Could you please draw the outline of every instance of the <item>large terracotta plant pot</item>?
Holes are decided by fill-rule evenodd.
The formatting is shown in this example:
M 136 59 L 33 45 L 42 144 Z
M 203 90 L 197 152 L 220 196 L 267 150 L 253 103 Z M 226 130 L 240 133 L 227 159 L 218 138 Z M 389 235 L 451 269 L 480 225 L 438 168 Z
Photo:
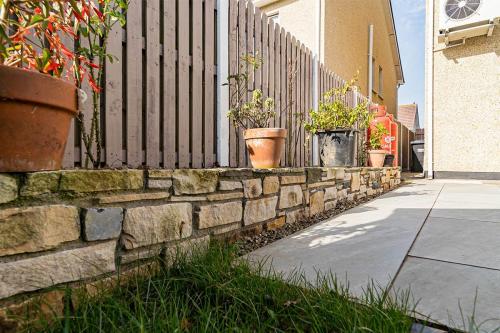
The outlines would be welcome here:
M 383 167 L 386 154 L 386 150 L 369 150 L 368 153 L 368 157 L 370 166 L 375 167 Z
M 20 172 L 44 170 L 53 170 L 61 168 L 63 156 L 71 121 L 77 115 L 77 91 L 75 86 L 63 80 L 36 72 L 12 67 L 0 66 L 0 172 Z
M 251 162 L 253 167 L 258 169 L 273 168 L 279 167 L 281 157 L 284 147 L 287 130 L 280 128 L 255 128 L 245 130 L 244 135 L 247 148 L 249 152 Z

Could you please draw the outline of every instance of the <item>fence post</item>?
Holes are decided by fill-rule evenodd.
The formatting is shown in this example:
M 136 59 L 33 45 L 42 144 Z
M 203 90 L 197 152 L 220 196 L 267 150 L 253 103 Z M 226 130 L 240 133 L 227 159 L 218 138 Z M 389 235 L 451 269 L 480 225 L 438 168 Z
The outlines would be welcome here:
M 319 97 L 320 93 L 319 88 L 320 90 L 319 83 L 319 61 L 318 56 L 316 53 L 313 58 L 312 84 L 313 84 L 312 90 L 313 92 L 312 96 L 313 100 L 312 101 L 313 109 L 317 111 L 319 104 Z M 312 166 L 319 166 L 319 149 L 318 136 L 313 134 L 312 139 Z
M 228 48 L 229 44 L 229 0 L 217 0 L 217 78 L 216 82 L 217 86 L 217 161 L 219 166 L 229 166 L 229 121 L 226 115 L 229 108 L 229 86 L 222 86 L 222 84 L 229 74 L 229 52 Z
M 364 134 L 360 132 L 355 132 L 355 136 L 356 140 L 355 139 L 354 155 L 355 157 L 353 163 L 354 161 L 354 166 L 358 166 L 359 161 L 359 155 L 358 157 L 359 151 L 359 146 L 361 138 L 360 136 Z M 358 90 L 356 86 L 352 86 L 352 107 L 355 108 L 358 104 Z M 359 130 L 359 126 L 357 122 L 354 129 Z

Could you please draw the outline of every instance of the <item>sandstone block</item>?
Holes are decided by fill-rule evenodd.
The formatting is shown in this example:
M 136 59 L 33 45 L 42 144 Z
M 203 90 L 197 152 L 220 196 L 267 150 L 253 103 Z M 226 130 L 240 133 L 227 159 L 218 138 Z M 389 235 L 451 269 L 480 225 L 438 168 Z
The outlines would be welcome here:
M 343 168 L 336 168 L 335 171 L 335 179 L 339 180 L 343 180 L 345 177 L 345 169 Z
M 22 208 L 11 208 L 0 210 L 0 256 L 8 255 L 27 252 L 35 252 L 54 248 L 62 243 L 78 239 L 80 234 L 80 226 L 78 209 L 72 206 L 58 205 L 50 205 Z
M 117 238 L 120 236 L 123 218 L 123 209 L 118 207 L 113 207 L 109 208 L 92 208 L 84 209 L 82 216 L 83 228 L 83 235 L 85 240 L 90 241 L 103 240 Z
M 61 173 L 57 171 L 55 172 L 40 172 L 30 173 L 26 174 L 26 178 L 25 182 L 21 188 L 20 192 L 21 196 L 34 196 L 42 194 L 56 192 L 58 189 L 60 177 Z
M 263 185 L 263 192 L 266 196 L 266 194 L 271 194 L 276 193 L 279 191 L 280 187 L 279 178 L 276 176 L 268 176 L 264 178 Z
M 302 189 L 300 185 L 294 185 L 290 186 L 282 186 L 281 189 L 280 194 L 279 209 L 283 209 L 292 207 L 303 204 L 303 196 Z
M 281 176 L 281 183 L 282 185 L 295 184 L 301 184 L 306 182 L 306 175 L 304 174 L 302 175 L 291 175 Z
M 243 184 L 244 194 L 246 198 L 254 198 L 259 197 L 262 193 L 262 182 L 260 178 L 256 179 L 251 179 L 243 180 Z
M 148 206 L 132 208 L 126 210 L 123 226 L 125 248 L 130 249 L 183 238 L 191 237 L 192 229 L 192 206 L 188 203 L 177 203 L 154 206 Z
M 239 192 L 231 192 L 229 193 L 216 193 L 207 195 L 207 200 L 210 201 L 218 201 L 234 199 L 239 199 L 243 198 L 243 193 Z
M 309 209 L 307 208 L 300 208 L 302 209 L 297 209 L 292 211 L 286 212 L 286 223 L 295 223 L 300 221 L 308 217 L 309 215 Z
M 348 193 L 347 195 L 347 191 L 346 189 L 342 189 L 337 192 L 337 196 L 338 200 L 343 200 L 347 199 Z
M 266 223 L 266 226 L 268 230 L 273 230 L 280 229 L 284 225 L 286 221 L 286 217 L 284 216 L 282 216 L 277 218 L 272 221 Z
M 365 185 L 360 185 L 359 192 L 362 193 L 366 193 L 367 191 L 367 186 Z
M 325 210 L 324 201 L 324 191 L 320 190 L 310 194 L 310 205 L 309 203 L 310 210 L 310 215 L 312 216 L 319 213 L 323 212 Z
M 172 180 L 170 179 L 148 179 L 148 183 L 147 181 L 148 187 L 150 189 L 163 189 L 167 190 L 171 188 L 172 186 Z
M 199 228 L 202 229 L 208 228 L 216 226 L 228 224 L 236 222 L 241 221 L 243 213 L 243 207 L 241 201 L 234 201 L 232 202 L 213 204 L 201 206 L 198 214 L 199 220 Z
M 167 169 L 149 169 L 148 172 L 148 177 L 151 178 L 171 178 L 173 173 L 173 170 Z
M 306 168 L 307 179 L 307 183 L 311 184 L 312 183 L 316 183 L 321 181 L 322 179 L 322 170 L 319 168 L 311 167 L 313 168 Z
M 16 178 L 12 176 L 5 174 L 0 174 L 0 204 L 2 203 L 6 203 L 12 201 L 16 199 L 18 195 L 18 187 Z
M 170 194 L 166 192 L 152 192 L 150 193 L 137 193 L 123 194 L 107 196 L 102 196 L 98 198 L 99 204 L 106 204 L 137 201 L 150 200 L 159 200 L 169 198 Z
M 332 210 L 336 208 L 337 200 L 335 200 L 333 201 L 325 202 L 325 211 L 327 211 Z
M 176 169 L 173 173 L 173 182 L 174 190 L 176 195 L 187 194 L 197 194 L 210 193 L 215 191 L 217 186 L 219 170 L 187 169 Z
M 143 170 L 68 170 L 61 172 L 61 177 L 59 189 L 62 191 L 69 191 L 79 193 L 120 190 L 137 190 L 143 188 Z
M 0 298 L 8 297 L 16 294 L 45 288 L 62 283 L 98 276 L 115 270 L 115 255 L 116 241 L 111 241 L 87 247 L 68 250 L 16 261 L 4 263 L 0 263 Z
M 229 191 L 241 189 L 243 188 L 241 181 L 236 181 L 222 180 L 220 181 L 219 182 L 219 190 L 224 191 Z
M 276 215 L 276 208 L 278 200 L 277 196 L 266 198 L 255 200 L 247 201 L 245 205 L 244 216 L 244 224 L 249 225 L 254 223 L 261 222 L 274 218 Z
M 330 187 L 325 189 L 324 198 L 325 201 L 332 200 L 336 200 L 337 198 L 337 188 L 335 187 Z
M 208 201 L 207 196 L 173 196 L 171 199 L 172 202 L 197 202 Z
M 358 172 L 353 172 L 351 176 L 351 191 L 359 191 L 360 187 L 360 173 Z

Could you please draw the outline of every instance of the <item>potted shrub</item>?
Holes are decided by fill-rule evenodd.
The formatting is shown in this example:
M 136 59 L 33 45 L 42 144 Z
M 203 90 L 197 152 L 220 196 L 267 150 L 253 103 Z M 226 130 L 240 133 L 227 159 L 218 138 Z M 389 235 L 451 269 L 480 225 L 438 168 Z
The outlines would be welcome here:
M 104 0 L 97 2 L 83 0 L 61 1 L 11 1 L 5 0 L 0 3 L 0 172 L 18 172 L 60 169 L 71 121 L 78 113 L 78 90 L 83 80 L 87 80 L 97 94 L 100 90 L 100 82 L 93 73 L 95 69 L 103 70 L 96 65 L 89 49 L 99 50 L 102 42 L 97 37 L 97 43 L 84 47 L 77 43 L 76 48 L 65 46 L 62 41 L 69 40 L 73 46 L 81 36 L 91 41 L 90 35 L 99 35 L 117 21 L 123 23 L 120 13 L 127 1 L 118 1 Z
M 241 58 L 240 73 L 228 76 L 228 84 L 231 92 L 230 108 L 228 116 L 235 126 L 242 128 L 245 141 L 249 154 L 251 163 L 254 168 L 274 168 L 279 166 L 282 153 L 284 149 L 285 141 L 287 130 L 282 128 L 269 128 L 270 120 L 275 117 L 274 104 L 274 100 L 271 98 L 264 99 L 261 89 L 251 90 L 248 98 L 248 84 L 250 77 L 250 68 L 252 73 L 261 66 L 262 62 L 260 58 L 248 55 Z
M 355 150 L 357 139 L 357 133 L 367 127 L 371 118 L 371 115 L 367 107 L 367 103 L 361 103 L 353 107 L 348 106 L 345 102 L 348 92 L 354 89 L 355 77 L 341 87 L 332 89 L 326 92 L 319 104 L 318 110 L 310 110 L 310 122 L 305 124 L 305 129 L 313 134 L 318 135 L 319 141 L 319 153 L 321 166 L 350 166 L 354 165 L 355 159 Z
M 386 150 L 381 149 L 383 137 L 389 133 L 388 131 L 382 123 L 377 123 L 370 132 L 369 142 L 368 157 L 369 162 L 370 166 L 375 167 L 383 167 L 385 158 L 387 153 Z

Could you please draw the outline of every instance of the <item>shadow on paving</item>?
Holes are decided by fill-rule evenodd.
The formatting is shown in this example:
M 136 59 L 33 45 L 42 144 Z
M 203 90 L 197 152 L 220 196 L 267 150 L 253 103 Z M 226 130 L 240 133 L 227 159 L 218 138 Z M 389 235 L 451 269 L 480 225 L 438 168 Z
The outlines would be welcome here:
M 300 272 L 313 284 L 318 274 L 335 276 L 338 282 L 348 286 L 353 296 L 360 296 L 370 283 L 399 292 L 409 291 L 417 312 L 415 316 L 423 318 L 429 317 L 433 321 L 455 328 L 473 332 L 472 322 L 480 326 L 479 332 L 492 332 L 500 327 L 500 253 L 498 249 L 500 230 L 500 197 L 497 197 L 499 210 L 492 198 L 463 200 L 463 196 L 453 197 L 453 193 L 467 193 L 452 186 L 448 189 L 444 184 L 423 183 L 408 185 L 310 227 L 248 254 L 247 258 L 252 262 L 265 262 L 266 267 L 289 277 Z M 496 189 L 470 188 L 480 197 L 482 192 L 496 197 Z

